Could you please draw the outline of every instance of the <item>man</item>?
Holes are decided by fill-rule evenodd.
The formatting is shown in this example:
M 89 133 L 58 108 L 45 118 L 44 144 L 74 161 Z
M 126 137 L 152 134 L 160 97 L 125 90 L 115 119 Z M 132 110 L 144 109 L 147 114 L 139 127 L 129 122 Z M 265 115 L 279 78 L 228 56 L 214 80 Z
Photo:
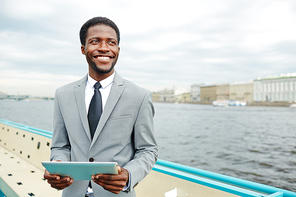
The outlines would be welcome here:
M 134 187 L 149 173 L 157 159 L 157 146 L 153 132 L 153 120 L 154 110 L 150 92 L 137 86 L 130 82 L 121 78 L 114 69 L 116 63 L 119 55 L 120 47 L 119 48 L 120 35 L 119 31 L 115 23 L 107 18 L 101 17 L 95 17 L 86 22 L 82 27 L 80 31 L 81 50 L 87 61 L 89 73 L 82 79 L 57 89 L 55 97 L 54 118 L 54 129 L 51 150 L 51 161 L 72 161 L 117 162 L 119 166 L 117 175 L 112 175 L 100 174 L 91 176 L 92 181 L 84 180 L 74 180 L 69 177 L 61 177 L 57 175 L 53 175 L 45 170 L 44 176 L 52 187 L 58 189 L 63 189 L 63 196 L 70 197 L 76 196 L 79 197 L 84 197 L 88 189 L 95 197 L 100 196 L 104 197 L 113 196 L 135 196 Z M 99 108 L 102 110 L 98 123 L 94 126 L 92 122 L 91 114 Z M 93 102 L 95 95 L 100 95 L 101 102 L 94 102 L 97 107 L 93 107 Z M 100 86 L 95 86 L 97 82 L 100 82 Z

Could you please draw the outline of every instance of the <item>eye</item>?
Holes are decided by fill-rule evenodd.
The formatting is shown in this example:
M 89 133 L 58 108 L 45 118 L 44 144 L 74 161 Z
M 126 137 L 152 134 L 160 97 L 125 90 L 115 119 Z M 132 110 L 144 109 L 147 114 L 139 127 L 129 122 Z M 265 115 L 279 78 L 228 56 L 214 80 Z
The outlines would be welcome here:
M 112 40 L 111 40 L 107 43 L 112 46 L 118 45 L 117 44 L 117 42 Z
M 98 40 L 90 40 L 90 42 L 88 43 L 93 44 L 97 44 L 98 42 Z

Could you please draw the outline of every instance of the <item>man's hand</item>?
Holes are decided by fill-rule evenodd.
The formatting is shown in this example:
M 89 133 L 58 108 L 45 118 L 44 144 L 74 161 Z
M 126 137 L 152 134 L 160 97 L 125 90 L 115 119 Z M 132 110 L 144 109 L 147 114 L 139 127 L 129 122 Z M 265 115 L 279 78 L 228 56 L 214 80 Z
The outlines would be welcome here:
M 116 194 L 120 193 L 127 184 L 129 179 L 129 172 L 125 169 L 118 166 L 118 174 L 114 175 L 104 174 L 100 174 L 94 175 L 91 177 L 93 181 L 101 186 L 106 190 Z
M 72 179 L 69 177 L 64 177 L 62 178 L 58 175 L 50 174 L 46 169 L 44 173 L 44 178 L 48 180 L 47 182 L 51 185 L 52 188 L 59 189 L 63 189 L 69 186 L 73 183 L 73 179 Z M 58 161 L 56 162 L 60 162 L 62 161 Z M 52 161 L 55 162 L 55 160 Z

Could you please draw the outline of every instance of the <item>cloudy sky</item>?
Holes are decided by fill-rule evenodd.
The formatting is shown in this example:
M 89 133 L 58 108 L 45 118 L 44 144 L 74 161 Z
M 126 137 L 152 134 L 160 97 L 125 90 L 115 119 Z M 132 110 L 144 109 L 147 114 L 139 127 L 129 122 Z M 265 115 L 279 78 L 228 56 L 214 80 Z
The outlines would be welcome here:
M 0 91 L 9 94 L 27 94 L 35 96 L 53 96 L 56 88 L 65 84 L 81 78 L 87 73 L 87 65 L 84 57 L 81 53 L 78 33 L 83 23 L 94 16 L 105 16 L 113 20 L 118 26 L 121 32 L 120 55 L 116 68 L 118 73 L 125 78 L 152 91 L 158 91 L 164 88 L 176 86 L 184 86 L 189 88 L 194 83 L 210 84 L 215 83 L 228 83 L 238 81 L 248 81 L 260 77 L 264 77 L 296 72 L 296 0 L 184 0 L 180 1 L 160 0 L 139 1 L 135 0 L 108 1 L 92 0 L 75 1 L 71 0 L 28 0 L 24 1 L 16 0 L 0 0 Z

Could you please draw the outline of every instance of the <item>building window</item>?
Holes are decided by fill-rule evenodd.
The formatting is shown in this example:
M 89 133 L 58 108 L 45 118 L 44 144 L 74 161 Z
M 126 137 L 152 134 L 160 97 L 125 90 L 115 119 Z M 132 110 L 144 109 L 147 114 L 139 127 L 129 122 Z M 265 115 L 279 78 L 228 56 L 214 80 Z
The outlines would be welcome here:
M 280 91 L 283 91 L 283 82 L 280 82 Z

